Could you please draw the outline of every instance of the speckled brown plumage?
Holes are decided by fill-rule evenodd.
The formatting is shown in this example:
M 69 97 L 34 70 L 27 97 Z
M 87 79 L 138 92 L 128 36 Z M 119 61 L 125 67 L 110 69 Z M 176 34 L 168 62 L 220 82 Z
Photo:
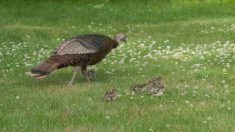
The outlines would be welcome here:
M 155 77 L 157 78 L 153 78 L 149 80 L 146 86 L 146 88 L 148 92 L 148 94 L 161 95 L 164 91 L 165 86 L 164 85 L 163 78 L 161 77 Z
M 115 89 L 110 90 L 112 91 L 107 91 L 104 96 L 104 99 L 107 101 L 114 101 L 112 100 L 116 99 L 117 95 L 117 90 Z
M 112 49 L 118 45 L 118 43 L 109 37 L 101 35 L 80 35 L 62 43 L 53 53 L 53 54 L 48 60 L 55 62 L 59 62 L 60 66 L 57 68 L 61 68 L 69 66 L 78 66 L 76 65 L 83 67 L 83 66 L 92 65 L 97 63 L 101 61 Z
M 146 85 L 148 84 L 135 84 L 131 86 L 131 90 L 135 92 L 136 93 L 143 91 L 147 90 L 146 89 Z
M 88 65 L 93 65 L 101 61 L 112 49 L 117 47 L 118 46 L 118 42 L 125 41 L 123 40 L 127 38 L 123 35 L 115 35 L 119 37 L 114 37 L 114 39 L 111 38 L 107 36 L 94 34 L 89 34 L 91 35 L 80 35 L 72 38 L 62 43 L 54 50 L 52 54 L 49 58 L 38 65 L 31 70 L 31 75 L 34 77 L 44 77 L 50 74 L 54 69 L 58 69 L 63 68 L 68 66 L 81 67 L 82 74 L 89 80 L 86 69 Z M 75 70 L 77 69 L 79 68 L 75 68 Z
M 163 79 L 162 77 L 157 77 L 150 79 L 147 83 L 139 84 L 135 84 L 131 86 L 131 90 L 135 92 L 135 93 L 142 92 L 146 91 L 147 93 L 152 95 L 161 96 L 163 93 L 165 88 L 164 84 Z

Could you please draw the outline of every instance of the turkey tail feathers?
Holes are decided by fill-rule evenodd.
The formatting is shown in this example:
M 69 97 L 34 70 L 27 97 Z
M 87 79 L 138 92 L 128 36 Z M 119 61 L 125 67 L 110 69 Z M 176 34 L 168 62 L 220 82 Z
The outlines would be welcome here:
M 56 69 L 59 64 L 57 63 L 56 63 L 49 61 L 46 61 L 42 62 L 36 66 L 31 69 L 31 74 L 29 74 L 33 77 L 38 78 L 43 78 L 49 75 L 52 71 Z

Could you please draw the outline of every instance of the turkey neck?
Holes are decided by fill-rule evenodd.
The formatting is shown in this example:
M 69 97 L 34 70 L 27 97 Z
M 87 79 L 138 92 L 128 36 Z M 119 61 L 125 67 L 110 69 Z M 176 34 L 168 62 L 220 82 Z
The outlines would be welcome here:
M 113 39 L 114 43 L 113 44 L 113 48 L 116 48 L 119 44 L 116 40 L 115 36 Z

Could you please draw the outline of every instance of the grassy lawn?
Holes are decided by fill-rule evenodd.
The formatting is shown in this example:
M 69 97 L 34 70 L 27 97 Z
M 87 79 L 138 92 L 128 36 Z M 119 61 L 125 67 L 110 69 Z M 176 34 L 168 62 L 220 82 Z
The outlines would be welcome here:
M 101 0 L 73 1 L 19 0 L 15 1 L 11 0 L 5 1 L 1 0 L 0 5 L 0 131 L 133 131 L 170 131 L 174 132 L 181 131 L 201 131 L 235 131 L 235 125 L 235 22 L 235 2 L 231 0 L 174 0 L 150 0 L 146 1 L 136 0 Z M 128 43 L 120 45 L 107 56 L 101 63 L 90 67 L 97 70 L 97 80 L 88 85 L 80 74 L 74 85 L 70 87 L 66 85 L 72 74 L 72 68 L 67 68 L 53 72 L 49 77 L 42 79 L 30 78 L 27 74 L 33 66 L 47 58 L 53 49 L 64 40 L 79 34 L 98 33 L 112 36 L 119 32 L 124 32 L 128 37 Z M 144 93 L 134 94 L 130 91 L 130 86 L 135 83 L 143 83 L 153 77 L 162 76 L 165 80 L 166 89 L 162 97 L 150 96 Z M 102 98 L 103 94 L 113 88 L 117 88 L 119 97 L 114 101 L 106 103 Z

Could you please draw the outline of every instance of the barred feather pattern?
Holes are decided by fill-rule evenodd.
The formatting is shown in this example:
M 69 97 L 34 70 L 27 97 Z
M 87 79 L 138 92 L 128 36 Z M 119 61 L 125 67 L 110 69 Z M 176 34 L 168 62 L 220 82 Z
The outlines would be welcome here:
M 82 45 L 81 43 L 74 39 L 73 39 L 71 40 L 70 40 L 64 43 L 57 49 L 56 54 L 60 55 L 71 54 L 83 54 L 90 53 L 94 53 L 97 51 L 93 49 L 89 49 Z

